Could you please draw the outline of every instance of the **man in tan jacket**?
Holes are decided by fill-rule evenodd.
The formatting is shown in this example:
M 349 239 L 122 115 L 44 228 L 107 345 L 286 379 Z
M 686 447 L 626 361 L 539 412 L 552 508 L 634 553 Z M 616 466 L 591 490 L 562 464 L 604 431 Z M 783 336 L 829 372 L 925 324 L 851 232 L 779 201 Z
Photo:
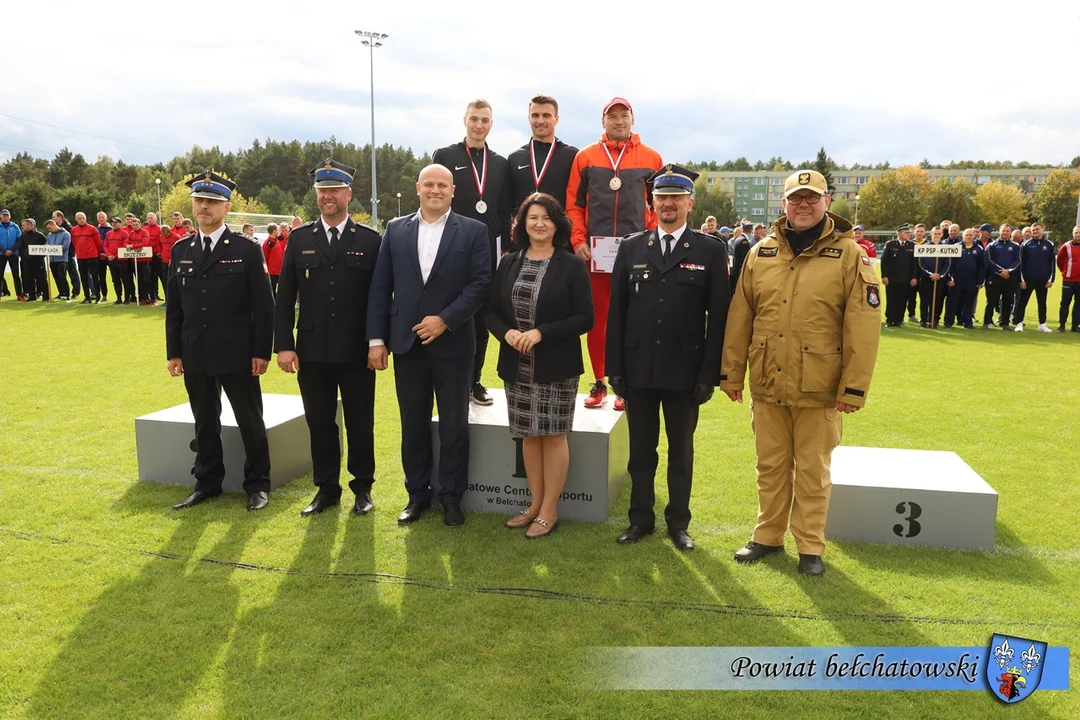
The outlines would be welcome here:
M 854 241 L 850 222 L 827 212 L 830 201 L 825 178 L 815 171 L 801 170 L 787 178 L 783 203 L 786 214 L 775 222 L 769 234 L 749 251 L 730 305 L 722 359 L 720 388 L 734 401 L 742 402 L 747 363 L 750 367 L 751 421 L 756 440 L 759 505 L 758 520 L 751 541 L 734 555 L 738 562 L 751 562 L 781 550 L 789 524 L 800 554 L 799 571 L 809 575 L 823 574 L 824 531 L 831 488 L 830 473 L 831 454 L 842 438 L 841 414 L 855 412 L 865 405 L 878 350 L 881 300 L 879 280 L 867 255 Z

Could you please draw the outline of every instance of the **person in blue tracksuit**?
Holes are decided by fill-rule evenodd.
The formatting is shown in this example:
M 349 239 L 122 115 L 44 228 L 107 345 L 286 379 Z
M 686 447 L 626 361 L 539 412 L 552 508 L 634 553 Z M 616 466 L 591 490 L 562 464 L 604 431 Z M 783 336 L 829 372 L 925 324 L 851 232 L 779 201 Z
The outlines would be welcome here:
M 1031 226 L 1032 237 L 1021 244 L 1020 254 L 1021 258 L 1019 290 L 1013 313 L 1013 323 L 1017 332 L 1024 330 L 1024 318 L 1028 302 L 1032 293 L 1036 294 L 1038 310 L 1038 332 L 1053 332 L 1047 325 L 1047 291 L 1052 285 L 1056 276 L 1056 250 L 1053 243 L 1043 235 L 1042 224 L 1036 223 Z
M 59 246 L 63 247 L 63 254 L 58 256 L 49 256 L 50 269 L 57 286 L 57 300 L 68 301 L 70 297 L 70 290 L 67 278 L 67 258 L 71 251 L 71 242 L 70 233 L 50 218 L 46 223 L 48 234 L 46 238 L 46 244 Z
M 917 269 L 919 280 L 920 312 L 920 323 L 923 328 L 937 327 L 940 322 L 945 298 L 948 291 L 947 278 L 950 273 L 952 262 L 949 257 L 919 257 Z M 939 226 L 931 229 L 930 244 L 936 245 L 941 244 L 943 232 Z
M 984 313 L 984 329 L 994 327 L 994 313 L 998 311 L 1000 325 L 1003 330 L 1008 330 L 1020 273 L 1020 246 L 1011 239 L 1012 226 L 1002 225 L 999 231 L 999 238 L 986 245 L 986 307 Z
M 973 329 L 973 310 L 979 289 L 983 287 L 986 275 L 985 252 L 975 241 L 975 231 L 969 228 L 963 232 L 963 247 L 961 256 L 953 260 L 948 281 L 949 293 L 949 309 L 945 319 L 945 328 L 951 328 L 958 314 L 962 326 L 967 329 Z
M 10 212 L 3 208 L 0 212 L 0 281 L 3 281 L 6 268 L 10 267 L 15 288 L 15 294 L 19 300 L 23 299 L 23 291 L 20 273 L 20 249 L 22 232 L 19 226 L 12 222 Z

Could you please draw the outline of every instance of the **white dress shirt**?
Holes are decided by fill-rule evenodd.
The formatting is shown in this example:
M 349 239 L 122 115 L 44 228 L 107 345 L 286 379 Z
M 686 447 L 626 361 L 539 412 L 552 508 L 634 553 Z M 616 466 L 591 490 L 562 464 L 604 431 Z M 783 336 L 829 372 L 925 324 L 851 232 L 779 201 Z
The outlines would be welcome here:
M 446 213 L 432 223 L 426 222 L 418 210 L 418 227 L 417 249 L 420 267 L 423 281 L 426 283 L 431 273 L 450 211 L 449 208 Z
M 341 223 L 336 226 L 338 230 L 338 238 L 340 242 L 344 237 L 344 230 L 348 220 L 348 215 Z M 330 230 L 333 226 L 329 226 L 324 218 L 320 218 L 321 223 L 328 240 L 332 238 Z
M 673 250 L 688 226 L 685 222 L 681 227 L 672 232 L 666 232 L 662 227 L 657 227 L 658 236 L 661 242 L 661 251 L 666 254 Z M 663 239 L 665 235 L 670 235 L 674 237 L 674 239 L 671 243 L 671 249 L 665 248 L 665 242 Z
M 215 249 L 218 242 L 227 228 L 227 227 L 224 223 L 215 230 L 209 234 L 211 242 L 210 248 L 211 252 Z M 205 238 L 208 236 L 200 230 L 199 233 L 198 238 L 200 249 L 205 247 Z

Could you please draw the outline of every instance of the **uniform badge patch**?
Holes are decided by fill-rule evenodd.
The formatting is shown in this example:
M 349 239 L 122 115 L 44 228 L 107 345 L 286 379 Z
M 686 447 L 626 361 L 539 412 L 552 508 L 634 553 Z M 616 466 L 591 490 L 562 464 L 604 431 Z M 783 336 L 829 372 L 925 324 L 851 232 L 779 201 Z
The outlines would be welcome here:
M 880 295 L 877 285 L 867 285 L 867 304 L 876 309 L 880 306 Z
M 822 257 L 836 258 L 840 258 L 842 255 L 842 250 L 839 248 L 825 248 L 820 253 Z
M 799 173 L 798 180 L 799 185 L 805 185 L 809 184 L 810 180 L 810 173 L 804 173 Z
M 764 248 L 760 248 L 758 252 L 758 257 L 772 257 L 777 256 L 778 252 L 778 247 L 766 247 Z
M 864 255 L 861 258 L 862 263 L 867 266 L 872 266 L 872 263 L 868 256 Z
M 316 250 L 302 250 L 302 255 L 315 254 Z

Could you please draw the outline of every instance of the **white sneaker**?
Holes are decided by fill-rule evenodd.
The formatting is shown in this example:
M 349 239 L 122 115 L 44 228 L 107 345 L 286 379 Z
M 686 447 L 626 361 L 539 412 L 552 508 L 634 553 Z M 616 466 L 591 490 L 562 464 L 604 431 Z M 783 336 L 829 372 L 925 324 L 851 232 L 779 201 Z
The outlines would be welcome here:
M 1037 332 L 1051 333 L 1053 331 L 1044 323 L 1037 326 Z
M 1023 332 L 1024 328 L 1024 326 L 1023 322 L 1019 323 L 1015 326 L 1015 332 Z

